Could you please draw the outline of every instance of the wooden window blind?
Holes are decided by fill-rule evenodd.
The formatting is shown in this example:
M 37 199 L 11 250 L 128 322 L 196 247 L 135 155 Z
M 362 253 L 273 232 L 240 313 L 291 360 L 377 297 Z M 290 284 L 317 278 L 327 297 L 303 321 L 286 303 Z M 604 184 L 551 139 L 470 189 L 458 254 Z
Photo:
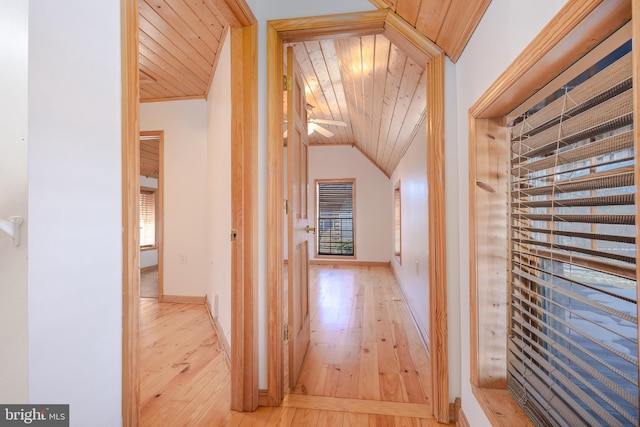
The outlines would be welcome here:
M 631 46 L 628 42 L 559 90 L 556 95 L 518 118 L 511 128 L 510 257 L 511 308 L 508 363 L 508 387 L 514 397 L 537 425 L 618 426 L 638 425 L 638 372 L 635 191 L 634 166 L 633 108 Z
M 317 255 L 326 255 L 354 256 L 354 181 L 337 182 L 328 181 L 326 182 L 317 182 L 316 186 L 317 202 Z
M 149 247 L 154 247 L 156 244 L 156 192 L 149 190 L 141 190 L 140 193 L 139 203 L 140 215 L 140 245 L 142 248 Z

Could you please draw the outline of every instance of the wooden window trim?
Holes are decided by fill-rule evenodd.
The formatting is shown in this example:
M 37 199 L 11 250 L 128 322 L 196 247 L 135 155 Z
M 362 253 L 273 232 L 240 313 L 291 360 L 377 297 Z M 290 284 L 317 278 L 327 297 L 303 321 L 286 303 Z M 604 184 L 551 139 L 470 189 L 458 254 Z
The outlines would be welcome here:
M 590 1 L 570 0 L 532 42 L 469 110 L 469 211 L 470 309 L 471 382 L 473 393 L 492 424 L 501 426 L 522 425 L 533 425 L 506 389 L 506 335 L 508 328 L 508 306 L 506 266 L 508 256 L 506 242 L 506 222 L 504 228 L 502 257 L 495 257 L 496 246 L 501 242 L 482 234 L 488 215 L 480 216 L 479 206 L 483 198 L 494 202 L 506 201 L 507 187 L 506 152 L 508 145 L 505 129 L 506 117 L 554 77 L 560 74 L 615 31 L 631 18 L 631 2 L 620 0 Z M 638 77 L 639 49 L 634 49 L 634 79 Z M 635 16 L 640 16 L 640 0 L 632 0 L 632 6 Z M 490 330 L 486 319 L 499 319 L 490 326 L 502 325 Z M 634 39 L 639 36 L 638 24 L 633 24 Z M 505 276 L 503 281 L 495 281 L 496 274 Z M 634 91 L 635 101 L 638 106 L 638 91 Z M 638 145 L 638 126 L 634 126 Z M 483 161 L 488 155 L 493 162 Z M 493 260 L 487 258 L 492 250 Z M 640 167 L 636 163 L 636 176 Z

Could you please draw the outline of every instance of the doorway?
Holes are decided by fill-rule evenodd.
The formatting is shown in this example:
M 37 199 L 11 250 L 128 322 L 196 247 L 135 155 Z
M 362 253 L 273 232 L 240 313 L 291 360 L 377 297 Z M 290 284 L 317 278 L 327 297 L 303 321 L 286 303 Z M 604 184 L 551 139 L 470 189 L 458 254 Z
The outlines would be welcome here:
M 235 222 L 232 226 L 238 237 L 232 251 L 232 312 L 234 316 L 231 329 L 233 352 L 231 363 L 232 386 L 231 395 L 231 408 L 240 411 L 254 411 L 258 404 L 257 311 L 257 174 L 257 109 L 255 101 L 257 97 L 257 20 L 243 0 L 216 0 L 216 6 L 227 19 L 230 27 L 232 48 L 232 85 L 235 95 L 232 101 L 232 179 L 235 184 L 232 201 Z M 122 409 L 123 426 L 138 426 L 140 393 L 138 367 L 139 357 L 139 282 L 140 278 L 138 193 L 139 189 L 139 100 L 140 86 L 138 42 L 138 0 L 122 0 L 122 135 L 122 180 L 123 268 Z
M 140 240 L 140 298 L 157 298 L 160 303 L 163 297 L 163 264 L 164 244 L 163 240 L 164 208 L 164 131 L 145 131 L 140 133 L 140 227 L 141 231 Z
M 444 178 L 441 173 L 444 165 L 444 56 L 440 50 L 411 27 L 394 19 L 388 19 L 389 11 L 380 11 L 347 14 L 330 20 L 323 17 L 269 21 L 267 55 L 268 108 L 269 113 L 267 158 L 271 170 L 268 183 L 268 232 L 267 262 L 269 266 L 268 313 L 269 321 L 267 403 L 276 406 L 282 399 L 285 387 L 283 360 L 284 344 L 281 338 L 284 323 L 283 294 L 283 217 L 282 202 L 284 198 L 282 141 L 283 129 L 282 95 L 283 47 L 284 43 L 323 39 L 347 35 L 384 34 L 394 43 L 408 49 L 427 70 L 427 90 L 428 184 L 430 197 L 428 203 L 432 218 L 429 225 L 429 252 L 431 329 L 429 347 L 433 349 L 430 366 L 434 386 L 431 394 L 433 413 L 437 420 L 448 423 L 449 411 L 447 349 L 446 300 L 444 214 Z

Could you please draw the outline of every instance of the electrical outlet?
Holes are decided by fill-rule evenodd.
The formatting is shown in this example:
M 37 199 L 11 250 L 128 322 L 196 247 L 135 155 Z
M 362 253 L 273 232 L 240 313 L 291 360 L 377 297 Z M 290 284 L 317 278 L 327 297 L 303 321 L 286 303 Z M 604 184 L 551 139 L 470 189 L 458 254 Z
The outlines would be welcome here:
M 185 253 L 179 253 L 179 260 L 180 264 L 187 264 L 187 254 Z

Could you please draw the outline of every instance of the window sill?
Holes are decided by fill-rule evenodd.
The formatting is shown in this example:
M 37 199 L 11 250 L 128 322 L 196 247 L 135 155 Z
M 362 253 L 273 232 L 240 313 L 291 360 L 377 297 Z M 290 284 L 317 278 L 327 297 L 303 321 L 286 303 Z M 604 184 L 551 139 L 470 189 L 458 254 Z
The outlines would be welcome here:
M 355 255 L 320 255 L 316 254 L 314 259 L 321 260 L 355 260 L 357 259 Z
M 530 427 L 534 427 L 534 425 L 527 415 L 520 407 L 507 390 L 503 389 L 495 389 L 481 388 L 473 386 L 473 392 L 489 421 L 495 426 L 510 427 L 515 426 Z
M 148 246 L 146 247 L 141 247 L 140 250 L 141 252 L 153 250 L 157 250 L 157 246 Z

